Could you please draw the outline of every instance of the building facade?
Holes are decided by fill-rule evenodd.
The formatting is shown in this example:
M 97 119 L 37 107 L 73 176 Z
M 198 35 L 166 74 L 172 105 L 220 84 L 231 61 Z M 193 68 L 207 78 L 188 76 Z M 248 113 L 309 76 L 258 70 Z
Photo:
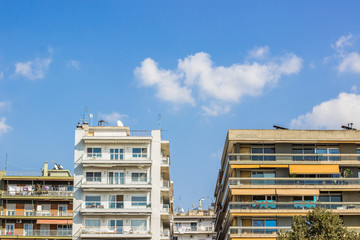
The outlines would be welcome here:
M 73 239 L 157 239 L 170 239 L 173 209 L 169 166 L 170 162 L 169 141 L 161 140 L 161 130 L 143 131 L 130 131 L 129 127 L 119 126 L 101 126 L 91 127 L 86 123 L 78 125 L 75 132 L 74 177 L 74 210 Z
M 178 212 L 174 214 L 174 240 L 211 240 L 215 237 L 214 230 L 214 224 L 215 218 L 214 212 L 211 208 L 207 210 L 193 210 L 183 213 Z
M 360 224 L 360 205 L 359 201 L 360 181 L 360 154 L 360 131 L 352 130 L 229 130 L 225 142 L 221 163 L 221 168 L 218 175 L 215 193 L 216 202 L 215 207 L 216 215 L 215 230 L 217 234 L 216 240 L 224 240 L 258 239 L 275 240 L 277 231 L 290 229 L 291 222 L 294 215 L 305 215 L 309 210 L 318 206 L 327 208 L 340 215 L 345 225 L 350 229 L 359 228 Z
M 72 239 L 73 192 L 73 178 L 68 170 L 61 170 L 56 166 L 57 169 L 49 170 L 46 162 L 41 176 L 24 176 L 19 176 L 19 173 L 12 174 L 4 171 L 1 172 L 1 185 L 2 191 L 1 196 L 1 210 L 0 214 L 1 224 L 1 234 L 0 239 Z

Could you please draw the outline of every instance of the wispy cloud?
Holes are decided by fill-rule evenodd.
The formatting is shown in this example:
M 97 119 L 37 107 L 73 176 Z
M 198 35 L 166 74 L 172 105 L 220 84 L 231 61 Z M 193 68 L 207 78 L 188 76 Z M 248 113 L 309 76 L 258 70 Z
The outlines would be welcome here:
M 325 101 L 313 107 L 312 111 L 301 115 L 291 121 L 290 126 L 293 128 L 298 128 L 303 129 L 307 128 L 312 129 L 339 129 L 341 125 L 345 125 L 348 123 L 358 123 L 360 118 L 360 96 L 355 93 L 348 93 L 342 92 L 336 98 Z
M 355 40 L 353 35 L 351 34 L 350 34 L 345 36 L 345 35 L 340 37 L 332 47 L 335 49 L 336 53 L 335 57 L 339 60 L 339 62 L 337 68 L 340 73 L 348 72 L 355 73 L 360 73 L 360 55 L 359 53 L 355 51 L 350 51 L 350 52 L 346 49 L 352 46 Z M 329 58 L 330 57 L 325 58 L 328 60 Z
M 104 120 L 110 124 L 116 124 L 118 120 L 124 121 L 123 120 L 129 117 L 127 114 L 121 114 L 117 112 L 113 111 L 115 112 L 113 112 L 109 114 L 107 114 L 101 113 L 100 118 Z
M 146 59 L 134 70 L 134 74 L 142 86 L 148 87 L 151 86 L 156 88 L 156 97 L 164 101 L 180 104 L 200 105 L 202 110 L 206 115 L 215 116 L 229 112 L 231 104 L 239 103 L 243 96 L 256 96 L 261 95 L 265 87 L 275 87 L 279 79 L 284 76 L 298 73 L 301 69 L 303 60 L 294 54 L 290 53 L 277 57 L 272 58 L 264 63 L 255 62 L 236 63 L 230 66 L 215 66 L 211 59 L 210 55 L 204 52 L 200 52 L 193 55 L 189 55 L 183 59 L 179 59 L 177 68 L 173 70 L 163 69 L 159 68 L 157 63 L 151 58 Z M 258 56 L 262 55 L 259 52 Z
M 50 56 L 46 58 L 35 58 L 34 60 L 23 62 L 19 62 L 15 63 L 15 75 L 24 77 L 25 78 L 32 80 L 42 79 L 45 78 L 47 70 L 48 70 L 50 65 L 52 61 L 52 55 L 54 51 L 54 50 L 50 45 L 48 48 L 48 52 Z
M 270 50 L 268 46 L 263 46 L 261 47 L 257 47 L 252 50 L 249 51 L 249 57 L 254 58 L 261 59 L 268 55 L 269 54 L 269 50 Z
M 0 111 L 1 111 L 5 110 L 10 109 L 11 105 L 11 102 L 9 101 L 0 101 Z
M 70 68 L 74 68 L 78 70 L 80 69 L 80 62 L 75 60 L 70 60 L 66 62 L 66 66 Z
M 13 128 L 10 127 L 12 126 L 10 126 L 6 123 L 7 119 L 5 117 L 1 117 L 0 120 L 0 136 L 1 136 L 6 133 Z

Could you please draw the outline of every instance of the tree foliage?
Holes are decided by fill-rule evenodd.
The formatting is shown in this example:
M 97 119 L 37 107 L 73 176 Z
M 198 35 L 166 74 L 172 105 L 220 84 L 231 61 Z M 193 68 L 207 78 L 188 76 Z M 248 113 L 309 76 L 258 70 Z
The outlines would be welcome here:
M 316 208 L 313 210 L 308 212 L 305 217 L 301 216 L 294 216 L 291 226 L 291 230 L 287 232 L 282 232 L 278 234 L 278 239 L 283 240 L 349 240 L 360 240 L 360 236 L 357 232 L 350 231 L 345 227 L 341 218 L 336 214 L 324 208 Z

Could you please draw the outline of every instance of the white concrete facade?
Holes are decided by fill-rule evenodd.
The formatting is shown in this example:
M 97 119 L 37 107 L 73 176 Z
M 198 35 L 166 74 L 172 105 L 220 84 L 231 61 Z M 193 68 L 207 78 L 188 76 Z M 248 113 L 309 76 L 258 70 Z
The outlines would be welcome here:
M 90 127 L 85 123 L 78 125 L 75 131 L 74 174 L 74 205 L 73 228 L 73 239 L 161 239 L 170 239 L 172 214 L 172 202 L 170 187 L 170 171 L 169 142 L 161 139 L 161 130 L 156 130 L 131 133 L 128 127 L 112 127 L 106 126 Z
M 209 209 L 210 210 L 192 210 L 186 213 L 174 213 L 174 240 L 211 240 L 215 237 L 214 228 L 214 211 Z

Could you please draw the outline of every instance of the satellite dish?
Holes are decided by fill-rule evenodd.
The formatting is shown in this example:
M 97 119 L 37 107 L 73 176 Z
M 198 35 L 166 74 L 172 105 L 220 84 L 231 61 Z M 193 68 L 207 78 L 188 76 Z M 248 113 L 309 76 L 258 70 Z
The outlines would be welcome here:
M 117 126 L 122 127 L 124 126 L 122 122 L 123 121 L 118 120 L 117 122 Z

